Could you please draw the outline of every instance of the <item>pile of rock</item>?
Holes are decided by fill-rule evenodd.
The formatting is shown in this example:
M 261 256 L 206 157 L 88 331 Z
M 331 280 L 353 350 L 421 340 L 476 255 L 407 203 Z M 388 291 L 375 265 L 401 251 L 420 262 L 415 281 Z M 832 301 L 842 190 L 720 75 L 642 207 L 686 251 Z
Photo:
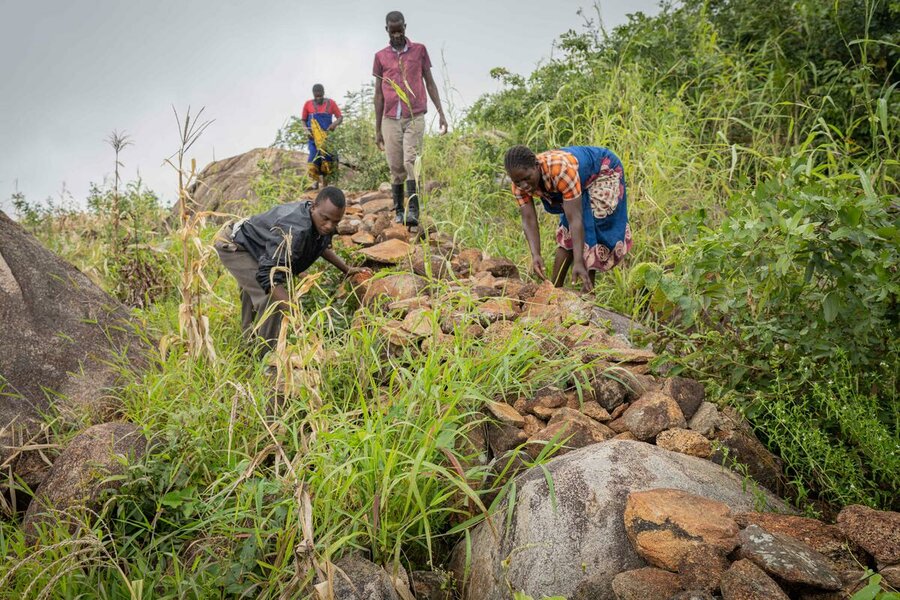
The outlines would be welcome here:
M 605 359 L 592 362 L 586 385 L 564 389 L 546 386 L 530 397 L 518 397 L 510 404 L 500 401 L 488 403 L 486 412 L 492 419 L 487 429 L 489 444 L 494 456 L 498 457 L 520 445 L 534 459 L 550 441 L 563 443 L 558 454 L 610 439 L 635 440 L 653 444 L 665 449 L 731 466 L 742 464 L 758 482 L 775 493 L 781 490 L 781 464 L 756 438 L 745 421 L 732 409 L 721 410 L 706 400 L 703 386 L 694 380 L 678 377 L 657 377 L 633 372 L 634 365 L 645 366 L 632 354 L 626 363 L 613 363 Z
M 751 494 L 736 474 L 710 462 L 635 441 L 613 440 L 582 448 L 547 462 L 543 469 L 530 469 L 516 479 L 516 497 L 507 497 L 497 511 L 498 518 L 472 529 L 469 540 L 457 546 L 451 563 L 463 600 L 507 598 L 510 587 L 536 597 L 560 595 L 573 600 L 691 600 L 768 600 L 772 599 L 843 600 L 865 585 L 867 569 L 878 571 L 886 584 L 897 588 L 897 566 L 900 561 L 900 513 L 879 511 L 860 506 L 845 507 L 834 525 L 791 514 L 791 508 L 763 489 Z
M 652 351 L 632 346 L 629 333 L 638 326 L 613 313 L 614 329 L 610 332 L 608 311 L 599 311 L 574 292 L 522 281 L 515 264 L 457 244 L 432 230 L 426 244 L 415 244 L 425 234 L 392 224 L 390 199 L 385 194 L 371 193 L 350 200 L 339 243 L 358 249 L 369 267 L 393 267 L 391 274 L 359 277 L 352 283 L 362 304 L 392 316 L 381 331 L 388 353 L 426 352 L 460 334 L 501 345 L 517 326 L 541 331 L 547 353 L 565 353 L 584 365 L 580 377 L 529 394 L 495 398 L 484 406 L 485 427 L 475 428 L 467 441 L 478 461 L 489 463 L 490 487 L 520 473 L 512 530 L 500 535 L 482 525 L 472 534 L 473 562 L 461 567 L 458 548 L 454 568 L 465 598 L 507 597 L 510 586 L 534 595 L 565 594 L 572 598 L 697 598 L 751 599 L 796 597 L 821 600 L 846 597 L 861 585 L 865 567 L 878 568 L 887 582 L 896 585 L 897 558 L 897 515 L 851 506 L 842 513 L 837 526 L 798 516 L 751 511 L 758 502 L 788 514 L 791 510 L 768 492 L 783 492 L 782 463 L 764 448 L 738 412 L 707 402 L 702 384 L 689 378 L 651 376 Z M 557 501 L 573 511 L 555 526 L 558 515 L 542 514 L 549 489 L 538 490 L 540 477 L 526 467 L 550 446 L 558 457 L 546 465 L 555 481 Z M 610 518 L 621 522 L 632 548 L 599 546 L 584 536 Z M 635 465 L 618 484 L 618 444 L 631 444 L 625 451 L 658 466 L 649 480 Z M 746 487 L 746 480 L 721 469 L 739 464 L 763 488 Z M 562 567 L 556 560 L 552 574 L 536 574 L 554 555 L 581 563 Z M 606 516 L 589 526 L 591 502 Z M 645 489 L 653 481 L 676 484 L 677 489 Z M 603 499 L 598 489 L 619 490 L 620 497 Z M 602 482 L 601 467 L 612 467 L 611 481 Z M 520 549 L 547 544 L 553 550 L 531 552 Z M 645 448 L 658 447 L 649 454 L 634 449 L 636 441 Z M 617 536 L 616 531 L 595 531 L 594 535 Z M 867 527 L 842 527 L 863 520 Z M 664 471 L 690 473 L 685 479 Z M 881 527 L 881 537 L 869 532 Z
M 531 397 L 498 398 L 484 407 L 488 425 L 485 457 L 509 461 L 509 452 L 520 446 L 534 459 L 549 442 L 561 443 L 560 453 L 613 438 L 646 441 L 673 451 L 728 464 L 741 463 L 755 480 L 771 491 L 782 492 L 781 464 L 756 438 L 747 423 L 733 410 L 720 411 L 714 404 L 705 401 L 703 385 L 682 377 L 656 377 L 649 374 L 654 352 L 631 346 L 629 333 L 639 327 L 623 316 L 615 317 L 619 328 L 609 331 L 606 311 L 601 312 L 574 291 L 523 281 L 515 264 L 506 259 L 489 257 L 477 249 L 458 247 L 452 239 L 430 231 L 427 244 L 410 243 L 425 235 L 392 223 L 391 198 L 379 192 L 349 197 L 345 219 L 339 224 L 340 242 L 357 249 L 370 267 L 406 270 L 385 276 L 361 276 L 354 280 L 355 291 L 364 306 L 376 307 L 393 317 L 380 331 L 389 354 L 397 355 L 409 349 L 427 351 L 461 334 L 499 345 L 510 336 L 516 323 L 541 332 L 547 353 L 564 353 L 587 365 L 587 378 L 540 389 Z
M 896 565 L 900 540 L 900 514 L 853 506 L 844 508 L 835 526 L 804 517 L 771 513 L 747 512 L 735 514 L 724 503 L 675 489 L 655 489 L 628 494 L 623 518 L 626 533 L 635 550 L 650 566 L 622 572 L 612 579 L 612 590 L 618 600 L 640 600 L 648 598 L 711 598 L 720 593 L 723 600 L 782 599 L 795 598 L 820 600 L 846 598 L 865 585 L 865 568 L 878 566 L 887 583 L 896 586 Z M 589 580 L 574 593 L 574 598 L 593 598 Z
M 544 464 L 542 468 L 529 469 L 515 479 L 515 495 L 511 491 L 496 508 L 496 517 L 470 531 L 469 540 L 456 546 L 451 564 L 464 600 L 501 600 L 509 597 L 509 588 L 537 597 L 559 595 L 569 598 L 614 599 L 612 581 L 620 573 L 646 567 L 647 563 L 629 541 L 623 516 L 629 494 L 659 488 L 675 489 L 722 503 L 735 514 L 751 511 L 759 503 L 769 510 L 790 511 L 776 496 L 761 490 L 752 493 L 737 474 L 707 460 L 665 450 L 643 442 L 613 439 L 569 452 Z

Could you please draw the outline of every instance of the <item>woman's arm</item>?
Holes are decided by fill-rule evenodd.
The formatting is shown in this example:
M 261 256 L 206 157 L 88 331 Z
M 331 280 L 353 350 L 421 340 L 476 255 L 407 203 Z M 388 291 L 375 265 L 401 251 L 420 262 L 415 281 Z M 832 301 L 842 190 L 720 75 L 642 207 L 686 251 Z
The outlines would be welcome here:
M 546 269 L 541 255 L 540 236 L 537 220 L 536 211 L 532 200 L 520 205 L 520 212 L 524 233 L 532 255 L 532 269 L 535 274 L 543 280 L 547 280 L 546 273 Z
M 566 217 L 569 223 L 569 230 L 572 238 L 573 263 L 572 267 L 573 281 L 577 283 L 579 277 L 582 282 L 582 289 L 586 292 L 591 291 L 593 286 L 590 280 L 590 277 L 584 262 L 583 253 L 585 236 L 582 215 L 582 207 L 581 196 L 575 199 L 563 201 L 563 209 Z

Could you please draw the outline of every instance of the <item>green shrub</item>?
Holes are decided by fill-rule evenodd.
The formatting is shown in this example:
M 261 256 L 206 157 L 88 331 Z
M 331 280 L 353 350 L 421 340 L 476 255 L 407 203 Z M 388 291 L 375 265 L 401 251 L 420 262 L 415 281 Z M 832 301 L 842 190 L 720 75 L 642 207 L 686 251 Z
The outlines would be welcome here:
M 757 380 L 769 378 L 774 370 L 797 364 L 802 357 L 822 362 L 846 354 L 854 365 L 864 367 L 880 362 L 897 333 L 900 278 L 897 271 L 900 233 L 892 208 L 893 196 L 875 194 L 865 172 L 857 175 L 858 188 L 843 180 L 814 180 L 804 175 L 796 163 L 789 173 L 762 183 L 751 193 L 736 195 L 732 202 L 736 215 L 725 219 L 718 229 L 704 228 L 695 240 L 672 253 L 672 271 L 662 274 L 657 270 L 634 274 L 652 292 L 661 292 L 659 307 L 672 316 L 678 315 L 684 326 L 711 333 L 714 350 L 704 354 L 706 368 L 728 374 L 735 385 L 747 376 Z
M 805 361 L 776 381 L 771 390 L 757 392 L 747 407 L 748 416 L 771 449 L 781 456 L 794 494 L 800 507 L 815 499 L 818 508 L 861 504 L 895 510 L 900 506 L 896 493 L 900 480 L 900 440 L 897 433 L 900 422 L 900 404 L 897 392 L 896 354 L 896 349 L 864 375 L 860 375 L 846 358 L 838 357 L 832 365 L 817 365 Z M 797 383 L 803 377 L 809 385 Z

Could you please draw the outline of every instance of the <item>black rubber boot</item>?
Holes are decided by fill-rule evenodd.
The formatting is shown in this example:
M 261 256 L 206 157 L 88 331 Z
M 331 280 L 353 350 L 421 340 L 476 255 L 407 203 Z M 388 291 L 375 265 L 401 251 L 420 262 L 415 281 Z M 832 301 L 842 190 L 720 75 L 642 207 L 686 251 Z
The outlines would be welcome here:
M 419 218 L 419 199 L 415 180 L 406 180 L 406 188 L 408 200 L 408 210 L 406 218 L 406 226 L 417 226 Z
M 404 187 L 402 183 L 398 184 L 392 184 L 392 195 L 395 214 L 395 223 L 404 223 Z

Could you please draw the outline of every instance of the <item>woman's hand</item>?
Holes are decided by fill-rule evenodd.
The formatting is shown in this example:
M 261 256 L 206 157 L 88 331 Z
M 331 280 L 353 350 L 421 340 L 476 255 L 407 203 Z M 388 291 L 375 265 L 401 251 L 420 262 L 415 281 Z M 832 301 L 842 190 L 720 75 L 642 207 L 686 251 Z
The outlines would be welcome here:
M 371 274 L 371 270 L 367 268 L 357 267 L 349 267 L 345 274 L 346 277 L 351 277 L 358 274 L 366 273 Z
M 575 261 L 572 267 L 573 275 L 573 284 L 577 285 L 580 278 L 582 285 L 582 292 L 590 292 L 593 288 L 593 284 L 591 281 L 589 273 L 583 262 L 584 261 Z
M 547 280 L 546 272 L 546 268 L 545 264 L 541 255 L 532 255 L 532 264 L 531 269 L 533 274 L 540 278 L 543 282 Z

